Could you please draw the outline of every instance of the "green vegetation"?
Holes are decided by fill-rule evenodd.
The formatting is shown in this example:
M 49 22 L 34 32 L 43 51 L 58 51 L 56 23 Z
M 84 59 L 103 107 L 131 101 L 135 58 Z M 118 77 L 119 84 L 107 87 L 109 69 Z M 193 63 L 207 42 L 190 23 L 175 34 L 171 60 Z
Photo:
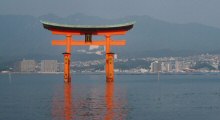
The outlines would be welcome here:
M 215 68 L 208 63 L 204 62 L 197 62 L 195 66 L 191 67 L 194 69 L 205 69 L 212 70 L 216 70 L 216 68 Z
M 139 68 L 144 66 L 144 68 L 149 69 L 149 67 L 151 63 L 151 61 L 139 60 L 130 60 L 125 63 L 123 62 L 116 62 L 115 64 L 115 68 L 127 69 L 138 68 Z

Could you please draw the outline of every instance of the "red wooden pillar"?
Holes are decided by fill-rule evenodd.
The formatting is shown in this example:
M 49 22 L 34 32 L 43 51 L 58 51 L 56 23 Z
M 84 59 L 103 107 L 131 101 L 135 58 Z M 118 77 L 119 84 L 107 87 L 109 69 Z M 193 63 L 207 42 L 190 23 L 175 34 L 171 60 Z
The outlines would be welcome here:
M 64 82 L 67 83 L 71 82 L 71 78 L 70 65 L 71 54 L 69 53 L 63 53 L 64 57 Z
M 114 53 L 107 53 L 106 56 L 106 82 L 114 82 Z
M 62 53 L 64 54 L 64 82 L 68 83 L 71 82 L 71 74 L 70 70 L 71 58 L 71 42 L 72 38 L 71 40 L 72 35 L 68 34 L 66 36 L 66 41 L 65 39 L 66 45 L 66 53 Z

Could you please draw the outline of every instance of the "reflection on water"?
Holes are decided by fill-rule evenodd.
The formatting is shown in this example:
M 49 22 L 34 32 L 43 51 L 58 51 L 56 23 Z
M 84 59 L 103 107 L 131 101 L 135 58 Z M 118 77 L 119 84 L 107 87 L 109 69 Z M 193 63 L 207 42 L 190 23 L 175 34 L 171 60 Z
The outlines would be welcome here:
M 114 116 L 113 108 L 114 106 L 114 98 L 113 100 L 114 94 L 114 83 L 106 83 L 106 98 L 105 96 L 106 104 L 106 108 L 107 110 L 106 111 L 105 120 L 113 120 Z
M 71 83 L 65 83 L 63 89 L 64 95 L 63 99 L 61 96 L 62 92 L 58 90 L 59 95 L 58 93 L 53 96 L 52 109 L 52 113 L 53 119 L 57 120 L 62 119 L 68 120 L 77 119 L 91 119 L 96 120 L 105 119 L 103 120 L 125 119 L 127 113 L 124 111 L 127 110 L 123 107 L 125 103 L 122 97 L 123 95 L 114 96 L 114 83 L 106 83 L 106 84 L 99 87 L 85 88 L 80 87 L 74 88 L 74 92 Z M 76 89 L 78 88 L 79 90 Z
M 65 105 L 64 110 L 65 119 L 67 120 L 71 120 L 72 118 L 72 93 L 71 84 L 67 83 L 65 83 L 64 86 L 64 107 Z
M 142 120 L 219 120 L 220 116 L 220 74 L 216 75 L 161 75 L 158 82 L 158 75 L 116 75 L 116 81 L 112 84 L 105 84 L 104 75 L 75 75 L 72 84 L 63 84 L 63 75 L 23 74 L 16 74 L 12 76 L 13 80 L 10 84 L 8 74 L 5 74 L 0 76 L 0 120 L 30 120 L 34 119 L 39 120 L 72 120 Z

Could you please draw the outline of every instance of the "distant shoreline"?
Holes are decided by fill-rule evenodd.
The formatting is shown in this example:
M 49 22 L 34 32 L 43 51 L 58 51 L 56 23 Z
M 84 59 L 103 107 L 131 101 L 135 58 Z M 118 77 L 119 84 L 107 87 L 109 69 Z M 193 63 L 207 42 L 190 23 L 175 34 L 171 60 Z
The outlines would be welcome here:
M 220 72 L 189 72 L 187 73 L 115 73 L 115 75 L 156 75 L 160 74 L 161 75 L 208 75 L 206 74 L 211 75 L 217 75 L 219 74 L 220 76 Z M 63 74 L 63 72 L 6 72 L 2 73 L 2 71 L 0 74 L 49 74 L 47 75 L 52 74 L 50 75 L 55 74 Z M 105 75 L 105 73 L 95 72 L 75 72 L 71 73 L 71 74 L 75 75 L 73 74 L 78 75 Z

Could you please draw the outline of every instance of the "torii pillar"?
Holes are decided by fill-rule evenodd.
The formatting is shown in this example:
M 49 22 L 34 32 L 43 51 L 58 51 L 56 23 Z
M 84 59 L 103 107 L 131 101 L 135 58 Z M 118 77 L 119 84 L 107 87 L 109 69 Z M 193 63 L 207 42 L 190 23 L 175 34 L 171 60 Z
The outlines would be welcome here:
M 70 70 L 71 56 L 71 47 L 74 46 L 88 46 L 92 45 L 101 46 L 105 46 L 106 50 L 106 82 L 113 82 L 114 80 L 114 53 L 111 52 L 111 46 L 123 46 L 127 43 L 126 42 L 125 40 L 113 40 L 112 41 L 111 36 L 116 35 L 125 35 L 127 31 L 131 29 L 132 28 L 134 23 L 129 23 L 117 25 L 103 26 L 92 26 L 72 25 L 67 25 L 54 23 L 41 21 L 43 24 L 44 28 L 48 29 L 48 30 L 52 31 L 52 34 L 61 35 L 67 36 L 66 37 L 66 39 L 62 40 L 53 40 L 51 45 L 66 46 L 66 50 L 64 54 L 63 52 L 64 58 L 64 82 L 68 83 L 71 82 L 71 74 Z M 105 40 L 92 40 L 92 35 L 96 35 L 105 36 Z M 75 40 L 74 41 L 73 36 L 78 36 L 81 35 L 85 35 L 85 41 L 79 40 Z

